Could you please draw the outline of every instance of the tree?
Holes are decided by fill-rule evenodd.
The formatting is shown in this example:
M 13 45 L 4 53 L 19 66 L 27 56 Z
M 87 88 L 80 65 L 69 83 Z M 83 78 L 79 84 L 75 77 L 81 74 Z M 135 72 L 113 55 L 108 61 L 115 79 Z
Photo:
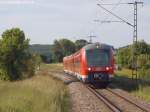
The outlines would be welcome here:
M 32 68 L 30 65 L 32 61 L 31 60 L 32 57 L 28 50 L 29 46 L 29 39 L 25 39 L 25 35 L 23 31 L 22 31 L 18 28 L 13 28 L 9 30 L 4 31 L 2 35 L 2 39 L 0 41 L 0 74 L 0 78 L 6 80 L 14 80 L 18 79 L 22 77 L 24 73 L 29 72 L 29 67 Z
M 88 42 L 86 40 L 82 39 L 78 40 L 76 40 L 75 43 L 77 52 L 79 50 L 84 46 L 88 44 Z
M 62 39 L 58 40 L 55 40 L 54 43 L 52 50 L 53 56 L 52 55 L 53 59 L 54 60 L 58 62 L 62 62 L 63 57 L 71 54 L 75 52 L 75 48 L 76 48 L 74 43 L 71 41 L 67 39 Z
M 122 65 L 122 66 L 127 68 L 131 68 L 131 46 L 126 46 L 128 47 L 120 48 L 117 50 L 117 63 Z
M 42 62 L 42 60 L 41 55 L 34 53 L 33 56 L 34 65 L 37 70 L 40 70 L 40 66 Z
M 142 41 L 138 41 L 136 47 L 136 53 L 138 65 L 138 67 L 142 68 L 143 66 L 147 66 L 147 68 L 148 68 L 150 64 L 149 64 L 150 62 L 148 61 L 150 56 L 150 45 L 148 44 L 143 40 Z M 132 55 L 131 53 L 133 45 L 128 46 L 124 47 L 118 49 L 117 56 L 118 57 L 117 60 L 118 64 L 120 64 L 124 67 L 131 68 L 132 60 Z
M 136 48 L 137 52 L 137 55 L 144 54 L 150 54 L 150 48 L 148 44 L 143 40 L 139 41 L 138 41 Z

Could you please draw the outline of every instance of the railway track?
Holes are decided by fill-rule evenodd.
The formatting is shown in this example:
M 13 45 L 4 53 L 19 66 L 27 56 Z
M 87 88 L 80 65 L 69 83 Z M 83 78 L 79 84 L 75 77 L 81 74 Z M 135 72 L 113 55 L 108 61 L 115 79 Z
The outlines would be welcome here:
M 86 88 L 89 90 L 101 101 L 108 107 L 110 111 L 115 112 L 123 112 L 125 111 L 124 108 L 122 108 L 115 103 L 113 102 L 115 101 L 110 100 L 110 97 L 107 97 L 105 94 L 105 92 L 102 92 L 97 89 L 96 90 L 93 86 L 85 84 Z M 136 102 L 135 102 L 128 98 L 113 90 L 109 88 L 105 89 L 104 90 L 116 96 L 117 97 L 121 98 L 123 100 L 129 105 L 131 105 L 135 107 L 139 110 L 140 109 L 141 111 L 139 112 L 150 112 L 150 110 L 141 104 L 139 104 Z M 76 81 L 73 79 L 76 78 L 69 75 L 65 74 L 64 75 L 65 79 L 71 80 L 71 82 L 74 81 L 72 82 Z M 136 109 L 135 112 L 137 112 Z
M 79 82 L 79 80 L 77 78 L 70 75 L 66 73 L 65 73 L 61 76 L 63 76 L 62 79 L 64 82 L 64 83 L 68 85 L 69 84 L 73 82 Z M 59 76 L 60 76 L 60 75 L 59 74 Z
M 119 97 L 131 104 L 135 106 L 145 112 L 150 112 L 150 110 L 141 104 L 138 103 L 120 94 L 109 88 L 106 89 L 106 90 Z
M 106 104 L 108 108 L 113 112 L 122 112 L 126 111 L 111 100 L 110 99 L 110 98 L 105 95 L 103 95 L 105 94 L 101 92 L 96 89 L 94 89 L 94 88 L 90 86 L 86 86 L 96 97 L 105 103 L 105 106 Z M 129 99 L 127 99 L 127 98 L 112 90 L 108 88 L 109 89 L 106 89 L 104 90 L 110 92 L 117 97 L 121 98 L 122 99 L 129 104 L 136 107 L 139 111 L 140 108 L 141 111 L 139 112 L 150 112 L 150 110 L 142 105 L 143 104 L 139 104 Z M 134 111 L 137 112 L 137 110 Z
M 95 89 L 94 89 L 90 86 L 86 86 L 98 99 L 104 103 L 105 103 L 105 106 L 106 104 L 108 108 L 113 112 L 122 112 L 122 110 L 117 106 L 112 103 L 114 102 L 112 102 L 106 97 L 99 92 Z

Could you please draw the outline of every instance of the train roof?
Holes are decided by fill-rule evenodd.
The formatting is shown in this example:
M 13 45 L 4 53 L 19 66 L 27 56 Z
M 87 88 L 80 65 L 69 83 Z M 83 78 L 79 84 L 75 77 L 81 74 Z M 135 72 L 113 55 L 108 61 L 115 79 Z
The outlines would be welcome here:
M 113 49 L 114 51 L 114 47 L 110 45 L 105 44 L 97 42 L 98 43 L 95 43 L 89 44 L 83 47 L 82 49 L 86 49 L 85 50 L 98 48 L 105 49 Z M 63 58 L 64 59 L 73 58 L 71 57 L 80 51 L 75 52 L 75 53 L 70 55 Z
M 83 49 L 87 50 L 90 49 L 98 48 L 105 49 L 114 49 L 114 47 L 110 45 L 105 44 L 97 42 L 98 43 L 95 43 L 89 44 L 83 47 Z

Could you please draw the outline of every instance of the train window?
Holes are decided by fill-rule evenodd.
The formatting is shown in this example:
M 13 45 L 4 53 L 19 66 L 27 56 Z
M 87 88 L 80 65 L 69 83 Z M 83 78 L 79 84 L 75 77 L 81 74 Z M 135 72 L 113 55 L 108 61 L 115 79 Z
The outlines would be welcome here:
M 108 66 L 110 61 L 110 50 L 95 49 L 91 49 L 93 50 L 87 50 L 86 53 L 87 62 L 88 66 L 92 67 L 103 66 Z

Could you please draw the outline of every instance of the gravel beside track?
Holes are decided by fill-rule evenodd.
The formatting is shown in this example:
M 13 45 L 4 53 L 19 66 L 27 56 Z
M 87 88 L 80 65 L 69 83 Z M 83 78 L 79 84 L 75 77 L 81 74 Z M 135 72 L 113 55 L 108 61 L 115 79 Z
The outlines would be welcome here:
M 85 86 L 100 100 L 101 102 L 102 100 L 104 104 L 113 112 L 123 112 L 119 109 L 121 108 L 119 108 L 110 101 L 109 102 L 108 98 L 105 97 L 101 94 L 95 89 L 90 86 Z
M 84 85 L 76 79 L 76 78 L 66 74 L 65 75 L 59 74 L 53 74 L 53 76 L 60 79 L 68 86 L 70 94 L 72 104 L 72 108 L 71 112 L 112 112 L 106 105 L 95 96 L 84 86 L 86 85 Z M 50 74 L 52 75 L 51 72 Z
M 69 86 L 70 93 L 71 95 L 72 103 L 73 101 L 72 110 L 74 112 L 112 112 L 109 108 L 92 93 L 86 88 L 85 87 L 82 83 L 78 82 L 74 83 L 71 83 Z
M 109 105 L 107 105 L 99 98 L 89 89 L 83 83 L 79 82 L 76 78 L 66 74 L 61 74 L 57 73 L 55 74 L 49 73 L 55 77 L 60 79 L 68 86 L 70 94 L 72 104 L 72 108 L 71 112 L 116 112 L 118 111 L 114 111 L 107 106 Z M 99 92 L 109 99 L 114 105 L 120 109 L 119 112 L 150 112 L 149 110 L 149 106 L 148 108 L 145 108 L 149 111 L 144 111 L 129 103 L 130 102 L 125 102 L 125 100 L 117 96 L 106 89 L 96 89 L 97 92 Z M 122 95 L 131 99 L 131 101 L 136 101 L 140 102 L 140 101 L 134 99 L 132 100 L 132 96 L 131 96 L 125 92 L 124 92 L 120 90 L 112 89 L 114 91 Z M 140 105 L 146 106 L 149 104 L 143 104 L 143 103 Z

